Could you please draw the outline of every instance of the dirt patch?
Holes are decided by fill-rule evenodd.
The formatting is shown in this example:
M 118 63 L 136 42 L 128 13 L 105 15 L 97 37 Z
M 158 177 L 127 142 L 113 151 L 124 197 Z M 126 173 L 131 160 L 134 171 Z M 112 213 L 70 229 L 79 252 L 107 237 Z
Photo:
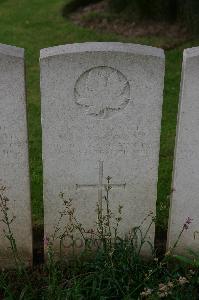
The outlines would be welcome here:
M 34 244 L 33 251 L 33 264 L 36 265 L 43 263 L 44 260 L 43 245 L 44 230 L 43 225 L 39 224 L 41 225 L 34 225 L 33 228 L 33 246 Z
M 107 33 L 113 33 L 129 38 L 138 38 L 142 37 L 153 38 L 160 38 L 160 46 L 166 49 L 170 49 L 175 47 L 181 44 L 190 39 L 190 35 L 187 29 L 178 23 L 172 24 L 164 22 L 150 21 L 134 22 L 130 22 L 121 15 L 111 13 L 108 8 L 107 1 L 100 1 L 100 2 L 88 5 L 84 7 L 77 8 L 75 12 L 71 13 L 68 17 L 76 24 L 84 27 L 96 30 Z

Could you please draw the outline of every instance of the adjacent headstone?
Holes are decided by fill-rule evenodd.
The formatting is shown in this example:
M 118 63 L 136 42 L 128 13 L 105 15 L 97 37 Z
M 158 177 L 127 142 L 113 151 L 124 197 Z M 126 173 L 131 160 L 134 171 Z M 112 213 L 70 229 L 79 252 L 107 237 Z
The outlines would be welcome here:
M 156 190 L 158 170 L 160 132 L 163 94 L 164 62 L 164 54 L 162 49 L 139 45 L 116 43 L 85 43 L 60 46 L 41 50 L 40 62 L 41 66 L 42 125 L 43 131 L 44 200 L 45 228 L 46 240 L 54 233 L 63 208 L 59 194 L 63 192 L 65 198 L 72 198 L 73 206 L 78 220 L 86 229 L 93 228 L 96 222 L 96 203 L 102 203 L 108 176 L 111 176 L 110 204 L 111 210 L 117 213 L 119 205 L 123 205 L 122 219 L 119 227 L 121 235 L 127 234 L 132 227 L 138 226 L 151 210 L 155 213 L 156 199 Z M 147 238 L 153 245 L 154 235 L 154 224 L 148 232 Z M 67 220 L 63 218 L 58 225 L 60 235 L 66 224 Z M 145 231 L 151 220 L 149 217 L 143 224 L 143 230 Z M 82 240 L 75 239 L 74 246 L 81 248 Z M 143 250 L 145 255 L 150 255 L 149 246 Z M 66 252 L 70 245 L 62 243 Z M 59 250 L 59 239 L 55 243 L 57 251 Z
M 193 250 L 199 250 L 199 198 L 199 117 L 199 47 L 196 48 L 186 49 L 183 56 L 182 77 L 181 82 L 181 91 L 179 107 L 175 156 L 173 176 L 173 189 L 171 199 L 170 217 L 168 235 L 168 249 L 172 247 L 178 239 L 178 237 L 182 229 L 185 229 L 174 251 L 178 253 L 188 254 L 187 249 L 190 248 Z M 193 219 L 191 225 L 188 217 Z
M 14 218 L 10 225 L 11 231 L 16 242 L 19 256 L 22 258 L 25 264 L 32 264 L 32 238 L 31 215 L 30 190 L 29 179 L 28 154 L 27 122 L 26 117 L 26 101 L 25 86 L 24 63 L 24 49 L 0 44 L 0 188 L 1 192 L 0 207 L 0 267 L 12 267 L 15 263 L 9 240 L 5 237 L 6 233 L 10 238 L 8 227 L 2 220 L 2 218 L 5 222 L 6 216 L 1 210 L 5 211 L 5 203 L 8 208 L 7 213 L 9 222 Z M 7 197 L 9 201 L 3 201 L 2 197 Z

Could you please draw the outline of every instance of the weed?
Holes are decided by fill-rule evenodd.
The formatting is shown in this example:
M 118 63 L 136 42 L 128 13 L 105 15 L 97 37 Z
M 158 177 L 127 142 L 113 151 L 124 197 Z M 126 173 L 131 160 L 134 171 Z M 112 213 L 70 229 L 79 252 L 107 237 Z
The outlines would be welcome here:
M 106 192 L 102 203 L 97 203 L 97 219 L 95 228 L 86 230 L 76 217 L 75 210 L 72 205 L 72 199 L 68 200 L 64 199 L 64 194 L 60 194 L 61 199 L 63 200 L 64 208 L 60 215 L 52 235 L 44 237 L 44 246 L 46 250 L 46 264 L 35 269 L 31 270 L 26 269 L 19 256 L 14 236 L 10 225 L 14 222 L 15 218 L 10 218 L 8 213 L 10 208 L 8 206 L 9 200 L 4 193 L 6 188 L 1 188 L 1 211 L 3 215 L 3 219 L 7 229 L 3 232 L 10 243 L 16 265 L 16 271 L 10 270 L 0 272 L 0 298 L 5 299 L 21 299 L 28 300 L 41 299 L 46 300 L 63 299 L 157 299 L 161 298 L 178 299 L 186 299 L 191 294 L 193 299 L 197 295 L 198 277 L 198 269 L 185 268 L 181 265 L 169 267 L 168 254 L 161 262 L 154 256 L 156 252 L 152 249 L 151 260 L 147 261 L 142 258 L 142 248 L 148 243 L 147 236 L 150 226 L 155 221 L 151 212 L 139 225 L 131 230 L 123 237 L 120 236 L 120 222 L 122 219 L 122 207 L 119 205 L 117 215 L 114 215 L 109 206 L 111 186 L 111 177 L 107 178 Z M 75 239 L 79 233 L 85 243 L 80 254 L 75 253 Z M 66 238 L 70 238 L 73 250 L 70 260 L 63 243 Z M 191 222 L 189 217 L 183 226 L 183 230 L 180 232 L 178 241 Z M 58 258 L 54 248 L 54 242 L 60 241 L 59 254 Z M 151 218 L 148 227 L 143 226 L 148 218 Z M 61 226 L 63 219 L 68 221 L 62 229 Z M 171 250 L 169 258 L 171 258 Z

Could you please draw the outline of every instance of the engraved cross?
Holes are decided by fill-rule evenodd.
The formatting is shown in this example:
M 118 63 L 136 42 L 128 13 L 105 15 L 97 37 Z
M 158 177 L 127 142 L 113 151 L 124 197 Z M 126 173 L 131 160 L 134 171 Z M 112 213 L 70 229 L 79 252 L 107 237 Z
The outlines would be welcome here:
M 98 184 L 76 184 L 76 189 L 83 188 L 98 188 L 98 200 L 100 207 L 102 204 L 103 195 L 102 197 L 103 192 L 103 189 L 107 187 L 107 184 L 104 184 L 103 181 L 103 161 L 99 161 L 99 180 Z M 116 184 L 111 184 L 109 185 L 113 188 L 125 188 L 126 184 L 127 183 L 119 183 L 121 184 L 114 183 Z

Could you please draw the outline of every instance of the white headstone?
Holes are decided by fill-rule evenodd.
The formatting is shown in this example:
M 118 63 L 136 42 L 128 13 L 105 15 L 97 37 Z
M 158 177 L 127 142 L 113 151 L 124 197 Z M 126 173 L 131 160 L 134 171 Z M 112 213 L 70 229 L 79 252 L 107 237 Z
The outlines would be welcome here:
M 24 49 L 0 44 L 0 190 L 3 186 L 7 187 L 3 194 L 10 199 L 7 203 L 9 220 L 14 216 L 16 217 L 11 224 L 11 230 L 15 239 L 19 254 L 26 264 L 32 264 L 32 237 L 31 214 L 30 192 L 29 179 L 28 154 L 27 122 L 26 117 L 26 103 L 24 65 Z M 0 206 L 0 267 L 14 266 L 14 262 L 12 253 L 10 249 L 10 245 L 4 234 L 9 232 L 7 226 L 1 221 L 4 217 Z
M 110 206 L 113 212 L 117 211 L 119 205 L 123 206 L 122 220 L 120 226 L 120 235 L 127 233 L 133 227 L 138 226 L 151 210 L 155 213 L 160 131 L 163 89 L 164 67 L 164 52 L 160 49 L 139 45 L 116 43 L 86 43 L 60 46 L 41 50 L 41 85 L 42 107 L 44 184 L 45 234 L 48 236 L 52 234 L 62 208 L 62 202 L 58 195 L 63 191 L 67 197 L 72 198 L 78 220 L 87 228 L 93 228 L 96 221 L 96 203 L 102 201 L 105 191 L 106 177 L 111 176 Z M 154 225 L 149 230 L 148 238 L 153 245 L 154 235 Z M 145 229 L 151 220 L 147 219 L 144 225 Z M 144 253 L 149 254 L 148 247 Z
M 188 224 L 189 230 L 185 228 L 175 251 L 179 253 L 188 254 L 187 249 L 190 248 L 193 250 L 199 250 L 199 185 L 199 47 L 196 48 L 186 49 L 183 56 L 182 77 L 181 82 L 181 91 L 178 116 L 178 120 L 174 166 L 173 177 L 173 190 L 171 199 L 170 216 L 168 235 L 168 249 L 174 245 L 188 217 L 194 220 L 191 225 Z

